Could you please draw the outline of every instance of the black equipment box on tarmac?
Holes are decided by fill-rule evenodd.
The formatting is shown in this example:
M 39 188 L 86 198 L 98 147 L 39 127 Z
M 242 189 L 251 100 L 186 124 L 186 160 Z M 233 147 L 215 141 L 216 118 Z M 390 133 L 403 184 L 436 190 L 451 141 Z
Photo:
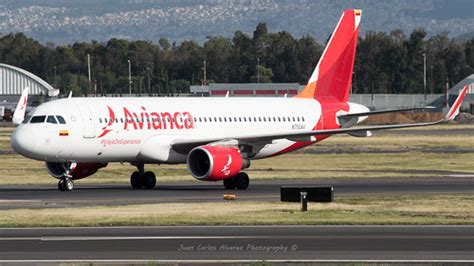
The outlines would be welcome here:
M 333 191 L 333 187 L 308 187 L 310 186 L 297 187 L 281 186 L 281 202 L 301 202 L 301 192 L 307 192 L 307 200 L 311 202 L 332 202 L 334 198 Z

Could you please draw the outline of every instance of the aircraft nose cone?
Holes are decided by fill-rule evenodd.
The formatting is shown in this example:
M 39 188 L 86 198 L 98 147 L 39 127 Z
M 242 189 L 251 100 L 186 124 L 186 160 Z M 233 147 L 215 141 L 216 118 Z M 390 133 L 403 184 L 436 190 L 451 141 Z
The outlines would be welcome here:
M 11 144 L 13 149 L 18 153 L 23 155 L 29 158 L 28 154 L 30 154 L 34 153 L 34 151 L 36 143 L 36 139 L 33 132 L 21 126 L 19 126 L 13 133 L 11 139 Z

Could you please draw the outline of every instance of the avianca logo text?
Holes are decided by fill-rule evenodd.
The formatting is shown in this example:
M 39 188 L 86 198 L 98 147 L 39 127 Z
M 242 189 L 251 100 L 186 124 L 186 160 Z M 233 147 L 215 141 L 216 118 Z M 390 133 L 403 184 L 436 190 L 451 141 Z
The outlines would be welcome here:
M 225 176 L 228 176 L 229 175 L 231 171 L 230 170 L 230 166 L 232 163 L 232 157 L 229 153 L 228 157 L 228 161 L 226 165 L 225 165 L 221 171 Z
M 99 138 L 103 137 L 111 131 L 111 127 L 117 122 L 123 123 L 123 129 L 127 130 L 131 129 L 136 130 L 151 130 L 174 129 L 194 129 L 194 123 L 192 115 L 188 112 L 176 112 L 172 113 L 168 112 L 148 112 L 144 106 L 141 106 L 140 112 L 134 112 L 123 106 L 123 118 L 116 118 L 115 113 L 111 107 L 107 106 L 109 113 L 109 117 L 107 125 L 102 128 L 102 133 L 97 137 Z

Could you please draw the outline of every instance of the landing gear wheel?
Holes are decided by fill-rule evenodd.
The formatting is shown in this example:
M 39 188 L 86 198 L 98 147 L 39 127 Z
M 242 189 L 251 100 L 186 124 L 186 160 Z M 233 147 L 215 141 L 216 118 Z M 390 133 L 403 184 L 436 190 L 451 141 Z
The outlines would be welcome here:
M 74 184 L 72 180 L 68 178 L 66 179 L 60 179 L 58 183 L 58 189 L 61 191 L 72 191 L 74 188 Z
M 249 178 L 247 174 L 243 172 L 241 172 L 236 176 L 234 177 L 235 183 L 234 183 L 236 188 L 240 190 L 244 190 L 248 188 L 249 184 Z
M 60 191 L 64 191 L 66 190 L 65 185 L 64 179 L 60 179 L 58 183 L 58 188 Z
M 232 176 L 231 178 L 225 179 L 224 178 L 223 182 L 225 189 L 231 190 L 236 188 L 235 184 L 234 179 Z
M 145 172 L 142 177 L 143 185 L 145 189 L 152 189 L 155 187 L 156 183 L 156 177 L 154 173 L 152 172 Z
M 74 184 L 72 180 L 70 179 L 66 179 L 64 183 L 65 183 L 66 190 L 68 191 L 72 191 L 74 188 Z
M 138 171 L 136 171 L 132 173 L 130 180 L 131 186 L 135 189 L 141 189 L 143 186 L 143 175 Z

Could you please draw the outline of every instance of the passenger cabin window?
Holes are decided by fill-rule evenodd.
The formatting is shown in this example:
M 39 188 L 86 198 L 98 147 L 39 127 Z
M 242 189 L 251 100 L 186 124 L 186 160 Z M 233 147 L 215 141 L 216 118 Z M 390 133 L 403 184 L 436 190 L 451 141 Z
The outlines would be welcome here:
M 46 117 L 47 116 L 34 116 L 30 121 L 30 123 L 43 123 L 45 121 Z
M 53 116 L 48 116 L 46 122 L 48 123 L 57 124 L 56 118 Z

